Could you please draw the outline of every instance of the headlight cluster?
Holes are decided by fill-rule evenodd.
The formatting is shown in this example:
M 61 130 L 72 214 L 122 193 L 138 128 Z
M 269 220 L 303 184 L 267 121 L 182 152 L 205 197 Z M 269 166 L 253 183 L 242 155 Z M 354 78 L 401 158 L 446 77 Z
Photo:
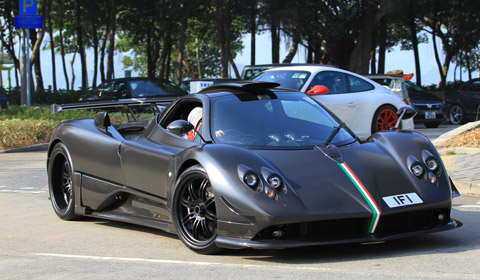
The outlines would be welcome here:
M 240 177 L 247 187 L 255 191 L 261 193 L 265 193 L 270 199 L 278 200 L 279 195 L 286 193 L 287 189 L 281 177 L 277 174 L 267 168 L 261 168 L 260 175 L 259 175 L 251 169 L 241 164 L 238 168 L 238 172 Z
M 431 183 L 435 185 L 437 184 L 438 178 L 441 174 L 439 160 L 428 151 L 424 150 L 422 153 L 422 160 L 419 160 L 413 156 L 409 156 L 407 160 L 407 164 L 410 170 L 413 175 L 422 180 L 427 180 Z

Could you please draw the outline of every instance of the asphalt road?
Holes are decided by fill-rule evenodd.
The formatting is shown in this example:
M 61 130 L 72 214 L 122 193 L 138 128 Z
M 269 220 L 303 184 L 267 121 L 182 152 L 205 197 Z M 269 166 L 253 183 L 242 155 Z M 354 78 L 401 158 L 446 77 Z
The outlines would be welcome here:
M 45 167 L 45 152 L 0 154 L 0 279 L 213 279 L 415 279 L 480 279 L 480 197 L 464 196 L 455 199 L 452 216 L 464 223 L 463 227 L 456 230 L 370 245 L 353 244 L 280 250 L 229 250 L 220 255 L 210 256 L 198 255 L 187 249 L 176 236 L 152 229 L 134 225 L 94 219 L 85 219 L 74 222 L 63 221 L 54 214 L 49 200 Z

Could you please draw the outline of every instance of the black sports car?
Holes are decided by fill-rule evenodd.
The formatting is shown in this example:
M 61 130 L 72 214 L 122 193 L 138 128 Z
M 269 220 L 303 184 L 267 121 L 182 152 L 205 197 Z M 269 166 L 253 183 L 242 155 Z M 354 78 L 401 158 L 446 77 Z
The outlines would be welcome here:
M 456 191 L 435 148 L 425 136 L 414 132 L 390 131 L 375 133 L 365 141 L 359 140 L 342 122 L 309 96 L 292 90 L 279 89 L 275 83 L 240 82 L 212 86 L 197 94 L 180 97 L 149 121 L 112 125 L 108 113 L 98 112 L 95 119 L 81 119 L 64 122 L 57 127 L 52 136 L 48 152 L 49 191 L 54 210 L 61 219 L 72 220 L 81 215 L 130 222 L 160 229 L 177 234 L 186 246 L 199 253 L 208 254 L 218 252 L 220 248 L 281 248 L 349 242 L 373 242 L 457 228 L 462 224 L 451 218 L 452 196 Z M 126 102 L 71 105 L 62 109 L 138 105 L 138 101 Z M 153 107 L 168 100 L 149 101 Z M 403 110 L 402 115 L 412 117 L 413 113 Z M 63 108 L 54 105 L 55 112 Z

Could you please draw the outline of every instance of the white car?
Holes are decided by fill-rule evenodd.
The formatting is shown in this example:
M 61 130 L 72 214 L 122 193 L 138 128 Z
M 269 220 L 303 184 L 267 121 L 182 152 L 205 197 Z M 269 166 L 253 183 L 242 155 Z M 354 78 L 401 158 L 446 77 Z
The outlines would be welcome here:
M 360 138 L 364 139 L 377 131 L 388 130 L 395 127 L 398 117 L 396 114 L 399 108 L 407 106 L 399 96 L 394 94 L 389 90 L 377 83 L 369 79 L 349 71 L 344 70 L 330 66 L 293 66 L 289 67 L 274 68 L 266 71 L 253 78 L 252 80 L 274 82 L 279 83 L 283 88 L 294 89 L 306 93 L 310 92 L 313 98 L 319 101 L 334 113 L 354 131 Z M 401 121 L 401 129 L 406 130 L 414 130 L 414 124 L 411 119 Z M 327 88 L 322 93 L 317 90 L 314 94 L 311 89 L 318 84 Z

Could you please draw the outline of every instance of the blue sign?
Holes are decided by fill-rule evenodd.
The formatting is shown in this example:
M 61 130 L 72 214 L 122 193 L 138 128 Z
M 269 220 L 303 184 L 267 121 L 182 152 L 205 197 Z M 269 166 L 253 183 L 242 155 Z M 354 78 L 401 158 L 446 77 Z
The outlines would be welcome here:
M 36 15 L 37 13 L 37 0 L 19 0 L 20 5 L 20 9 L 19 11 L 20 15 Z
M 15 15 L 15 28 L 18 29 L 42 29 L 43 27 L 43 19 L 42 15 Z

